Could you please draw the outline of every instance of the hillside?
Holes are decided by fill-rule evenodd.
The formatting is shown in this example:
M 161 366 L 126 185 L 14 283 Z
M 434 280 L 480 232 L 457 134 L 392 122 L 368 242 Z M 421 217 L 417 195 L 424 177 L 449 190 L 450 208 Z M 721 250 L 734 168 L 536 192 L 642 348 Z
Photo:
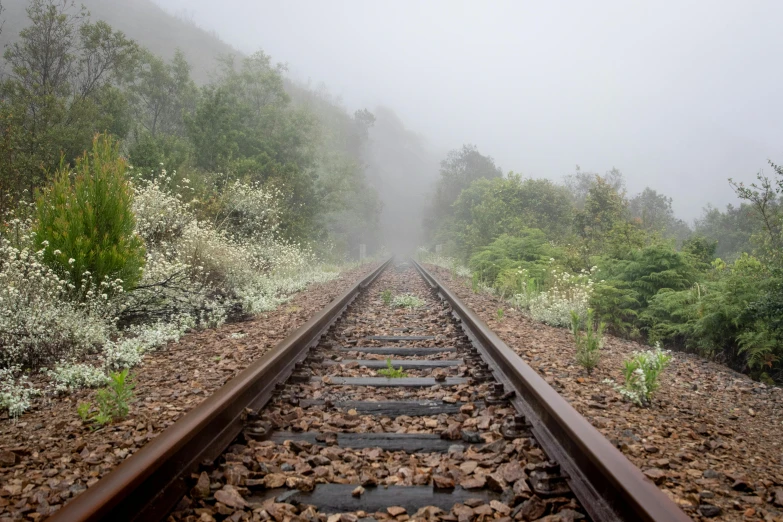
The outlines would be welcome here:
M 206 83 L 216 66 L 218 57 L 231 54 L 240 54 L 237 50 L 224 42 L 216 35 L 169 13 L 151 0 L 81 0 L 77 5 L 81 3 L 89 10 L 92 19 L 105 21 L 156 54 L 168 58 L 172 57 L 177 48 L 182 50 L 193 67 L 193 77 L 199 83 Z M 0 40 L 3 47 L 17 38 L 20 30 L 28 24 L 25 9 L 28 0 L 2 0 L 4 11 L 2 15 L 5 22 Z

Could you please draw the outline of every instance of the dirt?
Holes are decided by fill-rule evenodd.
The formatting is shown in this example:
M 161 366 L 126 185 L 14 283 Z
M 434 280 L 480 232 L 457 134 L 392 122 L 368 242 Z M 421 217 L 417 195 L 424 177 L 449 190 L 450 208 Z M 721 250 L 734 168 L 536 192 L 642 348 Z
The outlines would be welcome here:
M 97 481 L 258 358 L 377 265 L 366 264 L 342 274 L 330 282 L 312 285 L 276 310 L 246 322 L 225 325 L 219 328 L 192 333 L 158 351 L 148 354 L 141 365 L 132 371 L 135 390 L 128 417 L 124 420 L 96 430 L 85 425 L 77 414 L 77 404 L 94 400 L 95 390 L 82 390 L 60 397 L 39 398 L 30 410 L 17 420 L 0 420 L 0 520 L 37 520 L 45 518 Z
M 673 353 L 672 362 L 661 378 L 661 385 L 650 407 L 642 408 L 626 402 L 604 379 L 623 383 L 622 364 L 634 351 L 650 348 L 634 342 L 607 335 L 598 368 L 590 376 L 574 362 L 575 348 L 572 335 L 567 329 L 551 327 L 537 322 L 490 294 L 473 294 L 468 281 L 452 277 L 449 270 L 427 266 L 470 307 L 518 354 L 543 377 L 689 515 L 696 520 L 748 521 L 753 520 L 783 522 L 783 389 L 756 382 L 721 365 L 691 354 Z M 503 317 L 499 321 L 497 311 L 504 308 Z

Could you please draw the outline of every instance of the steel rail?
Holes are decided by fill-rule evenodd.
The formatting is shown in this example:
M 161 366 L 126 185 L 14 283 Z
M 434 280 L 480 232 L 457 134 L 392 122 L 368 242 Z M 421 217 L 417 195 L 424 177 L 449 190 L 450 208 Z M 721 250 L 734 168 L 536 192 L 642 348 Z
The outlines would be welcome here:
M 212 461 L 224 451 L 241 431 L 245 408 L 260 409 L 268 402 L 277 383 L 286 381 L 296 363 L 306 357 L 308 349 L 312 347 L 355 298 L 361 290 L 373 282 L 391 263 L 391 257 L 376 269 L 342 294 L 281 342 L 164 431 L 87 490 L 48 519 L 57 522 L 156 520 L 164 518 L 187 490 L 185 479 L 204 461 Z
M 434 275 L 414 260 L 413 264 L 435 292 L 451 306 L 453 314 L 461 323 L 465 332 L 490 366 L 496 379 L 515 392 L 512 402 L 527 417 L 537 441 L 551 458 L 559 463 L 573 491 L 594 521 L 689 522 L 690 518 L 559 394 L 512 350 L 469 308 Z

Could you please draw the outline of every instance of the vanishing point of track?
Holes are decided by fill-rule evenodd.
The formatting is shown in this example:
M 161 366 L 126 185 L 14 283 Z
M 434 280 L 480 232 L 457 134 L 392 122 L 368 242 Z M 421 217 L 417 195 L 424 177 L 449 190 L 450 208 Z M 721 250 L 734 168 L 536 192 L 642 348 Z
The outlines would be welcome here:
M 390 270 L 390 259 L 344 293 L 257 361 L 52 517 L 53 521 L 199 519 L 194 513 L 214 513 L 220 519 L 247 520 L 245 513 L 266 511 L 261 518 L 318 520 L 316 513 L 355 513 L 354 519 L 403 515 L 419 519 L 464 520 L 502 518 L 531 521 L 558 512 L 565 520 L 632 521 L 674 522 L 691 520 L 433 275 L 415 261 Z M 392 310 L 380 302 L 380 291 L 389 288 L 398 293 L 414 293 L 425 299 L 424 308 Z M 389 358 L 406 376 L 394 378 L 376 376 Z

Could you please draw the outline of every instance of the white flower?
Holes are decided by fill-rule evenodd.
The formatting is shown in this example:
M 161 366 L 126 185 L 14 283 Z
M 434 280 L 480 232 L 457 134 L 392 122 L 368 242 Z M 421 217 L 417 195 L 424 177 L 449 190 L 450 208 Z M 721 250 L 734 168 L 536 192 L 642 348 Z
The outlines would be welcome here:
M 73 265 L 71 264 L 75 263 L 75 259 L 74 258 L 70 258 L 68 261 L 69 265 Z

